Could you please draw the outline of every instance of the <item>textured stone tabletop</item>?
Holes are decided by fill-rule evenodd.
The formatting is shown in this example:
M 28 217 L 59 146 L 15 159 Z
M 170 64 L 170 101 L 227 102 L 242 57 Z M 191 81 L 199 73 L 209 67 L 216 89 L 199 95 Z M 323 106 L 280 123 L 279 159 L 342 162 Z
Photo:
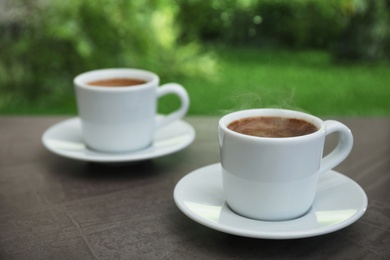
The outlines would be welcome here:
M 368 197 L 368 208 L 365 214 L 355 223 L 339 231 L 325 235 L 303 239 L 281 240 L 254 239 L 227 234 L 203 226 L 185 216 L 176 206 L 173 199 L 173 190 L 178 181 L 188 173 L 199 168 L 219 161 L 219 152 L 217 132 L 218 117 L 188 117 L 184 119 L 196 129 L 196 138 L 193 144 L 177 153 L 136 163 L 113 165 L 78 161 L 60 157 L 47 151 L 41 143 L 41 136 L 48 127 L 67 118 L 65 117 L 13 117 L 1 116 L 0 121 L 0 259 L 213 259 L 296 258 L 369 259 L 390 258 L 390 118 L 336 118 L 350 127 L 354 135 L 355 143 L 351 154 L 336 170 L 351 178 L 364 189 Z M 332 139 L 326 145 L 332 147 Z

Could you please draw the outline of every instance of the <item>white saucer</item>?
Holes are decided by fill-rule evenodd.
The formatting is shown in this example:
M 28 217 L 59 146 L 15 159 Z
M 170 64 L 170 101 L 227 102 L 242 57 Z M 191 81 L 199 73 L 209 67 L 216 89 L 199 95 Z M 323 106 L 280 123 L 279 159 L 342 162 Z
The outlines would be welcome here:
M 181 120 L 176 121 L 158 130 L 155 134 L 153 143 L 151 146 L 144 149 L 133 152 L 121 153 L 105 153 L 92 150 L 85 146 L 82 140 L 81 133 L 81 122 L 79 118 L 72 118 L 54 125 L 45 131 L 42 137 L 42 141 L 45 147 L 52 152 L 61 156 L 79 160 L 110 163 L 119 162 L 129 162 L 150 159 L 170 154 L 185 148 L 192 143 L 195 137 L 195 132 L 192 126 L 186 122 Z M 157 115 L 157 120 L 163 116 Z
M 174 197 L 176 204 L 182 212 L 195 221 L 210 228 L 227 233 L 246 237 L 270 239 L 288 239 L 309 237 L 321 235 L 339 230 L 353 223 L 363 215 L 367 207 L 367 196 L 361 187 L 351 179 L 341 174 L 334 171 L 329 171 L 321 176 L 319 182 L 315 201 L 310 211 L 304 216 L 294 220 L 273 222 L 261 221 L 251 219 L 243 217 L 235 213 L 229 208 L 225 202 L 222 186 L 222 180 L 221 165 L 218 163 L 201 168 L 190 173 L 182 178 L 175 187 L 174 193 Z

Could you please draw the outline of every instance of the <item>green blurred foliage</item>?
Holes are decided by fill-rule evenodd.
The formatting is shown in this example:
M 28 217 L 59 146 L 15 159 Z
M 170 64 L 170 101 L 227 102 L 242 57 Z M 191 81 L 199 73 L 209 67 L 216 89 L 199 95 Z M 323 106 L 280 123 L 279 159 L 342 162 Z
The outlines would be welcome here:
M 219 41 L 239 45 L 255 45 L 259 46 L 270 45 L 281 45 L 300 48 L 317 46 L 322 47 L 327 46 L 344 27 L 347 19 L 343 14 L 344 3 L 348 0 L 331 0 L 327 1 L 315 0 L 225 0 L 211 0 L 210 3 L 200 0 L 179 0 L 182 11 L 179 14 L 180 24 L 184 24 L 183 37 L 186 39 L 191 39 L 199 37 L 204 41 Z
M 356 0 L 350 2 L 346 9 L 349 18 L 346 28 L 341 32 L 333 49 L 334 55 L 340 59 L 356 61 L 359 60 L 379 60 L 384 57 L 390 58 L 390 0 Z
M 178 17 L 183 28 L 181 38 L 187 41 L 199 38 L 205 42 L 212 42 L 227 43 L 231 45 L 265 47 L 284 47 L 296 49 L 313 48 L 330 50 L 336 58 L 344 59 L 353 56 L 356 60 L 370 58 L 375 59 L 386 57 L 390 58 L 388 51 L 390 47 L 390 0 L 256 0 L 212 0 L 208 1 L 196 0 L 177 0 L 181 9 Z
M 215 49 L 222 44 L 230 47 L 241 46 L 255 50 L 261 48 L 319 49 L 330 51 L 335 60 L 379 60 L 390 57 L 390 0 L 188 0 L 0 0 L 0 111 L 4 111 L 7 106 L 20 107 L 41 106 L 43 111 L 49 107 L 74 106 L 72 80 L 76 74 L 89 70 L 112 67 L 136 67 L 154 71 L 162 76 L 162 82 L 201 78 L 215 78 L 216 65 L 217 61 L 215 56 L 205 51 L 204 45 L 211 44 Z
M 75 75 L 88 70 L 113 67 L 136 67 L 154 71 L 159 74 L 164 76 L 164 80 L 171 80 L 178 76 L 198 75 L 204 76 L 213 71 L 214 61 L 202 51 L 199 44 L 194 43 L 180 44 L 177 40 L 179 34 L 178 27 L 175 23 L 175 17 L 178 9 L 175 3 L 169 0 L 130 1 L 124 0 L 113 1 L 109 0 L 57 0 L 53 1 L 47 0 L 8 0 L 0 22 L 0 108 L 16 102 L 25 103 L 50 103 L 55 104 L 72 95 L 72 80 Z

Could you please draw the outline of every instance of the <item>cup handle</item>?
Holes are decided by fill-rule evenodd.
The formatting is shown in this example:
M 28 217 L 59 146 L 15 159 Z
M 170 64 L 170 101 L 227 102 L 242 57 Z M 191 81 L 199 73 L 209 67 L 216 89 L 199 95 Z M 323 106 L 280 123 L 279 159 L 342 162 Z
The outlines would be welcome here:
M 188 110 L 189 106 L 189 97 L 187 91 L 180 85 L 176 83 L 168 83 L 161 86 L 157 89 L 157 98 L 159 98 L 165 95 L 170 94 L 174 94 L 178 96 L 181 102 L 181 107 L 175 111 L 171 113 L 164 118 L 156 122 L 156 128 L 160 128 L 166 125 L 171 123 L 176 120 L 181 118 L 185 115 Z
M 348 156 L 352 149 L 353 143 L 353 136 L 349 128 L 343 124 L 337 121 L 331 120 L 326 120 L 325 123 L 325 132 L 326 136 L 332 133 L 337 132 L 339 133 L 339 140 L 337 145 L 328 155 L 323 158 L 321 162 L 320 173 L 326 172 L 330 170 L 339 164 Z

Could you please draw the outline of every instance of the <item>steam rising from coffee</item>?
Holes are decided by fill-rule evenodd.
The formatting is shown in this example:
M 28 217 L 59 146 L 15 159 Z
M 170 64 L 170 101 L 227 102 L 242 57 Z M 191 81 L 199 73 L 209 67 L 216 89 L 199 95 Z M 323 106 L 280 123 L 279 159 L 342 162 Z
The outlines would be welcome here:
M 253 92 L 255 91 L 250 92 L 238 93 L 233 94 L 227 99 L 231 100 L 234 105 L 230 109 L 218 110 L 219 114 L 224 115 L 236 111 L 257 108 L 280 108 L 301 111 L 305 111 L 302 109 L 297 107 L 294 103 L 295 90 L 294 88 L 286 89 L 279 89 L 277 90 L 273 89 L 269 89 L 259 88 L 259 91 Z

